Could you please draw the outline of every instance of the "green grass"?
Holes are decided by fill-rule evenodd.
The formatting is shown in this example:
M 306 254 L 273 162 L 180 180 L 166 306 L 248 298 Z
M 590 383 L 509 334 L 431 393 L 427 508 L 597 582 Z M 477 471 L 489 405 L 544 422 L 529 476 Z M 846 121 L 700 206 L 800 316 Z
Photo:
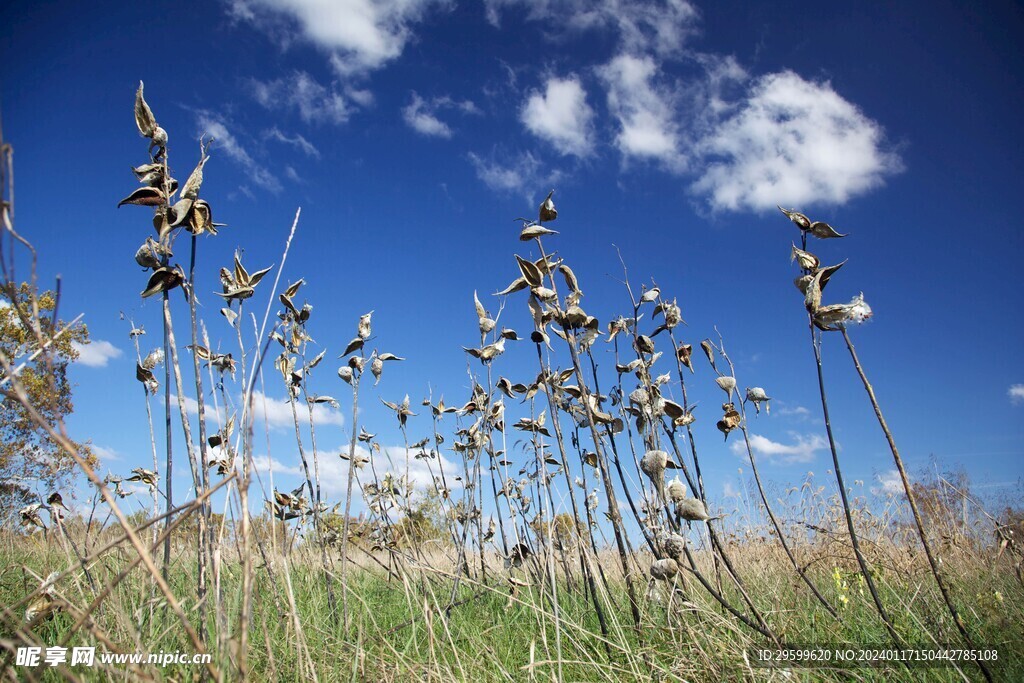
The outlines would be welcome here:
M 265 570 L 257 570 L 248 656 L 250 670 L 255 680 L 308 681 L 305 662 L 311 661 L 320 681 L 465 680 L 480 681 L 551 680 L 561 658 L 563 680 L 781 680 L 782 673 L 750 668 L 743 656 L 745 648 L 771 645 L 722 611 L 691 577 L 667 608 L 668 586 L 659 586 L 660 600 L 641 591 L 641 629 L 634 629 L 623 582 L 611 553 L 601 558 L 612 588 L 602 602 L 608 612 L 609 636 L 603 640 L 595 610 L 576 573 L 571 584 L 559 580 L 561 655 L 556 651 L 556 629 L 548 593 L 536 585 L 520 588 L 512 601 L 501 564 L 493 561 L 486 583 L 464 579 L 448 618 L 443 616 L 453 588 L 450 575 L 406 564 L 404 581 L 381 570 L 357 569 L 349 572 L 348 600 L 353 622 L 348 632 L 330 612 L 321 566 L 300 546 L 287 566 L 303 638 L 298 638 L 283 582 L 285 567 L 280 558 L 274 562 L 279 585 L 275 588 Z M 842 569 L 840 582 L 823 565 L 812 577 L 836 605 L 845 594 L 841 625 L 816 604 L 775 550 L 753 544 L 731 548 L 748 593 L 784 642 L 857 648 L 870 643 L 886 648 L 891 642 L 852 570 Z M 983 564 L 981 555 L 971 555 L 945 567 L 969 628 L 981 646 L 998 649 L 999 659 L 991 666 L 998 680 L 1024 680 L 1024 590 L 1006 562 Z M 194 651 L 175 616 L 164 605 L 144 570 L 137 569 L 118 585 L 94 616 L 95 627 L 124 652 Z M 892 547 L 889 567 L 881 555 L 874 556 L 884 601 L 908 646 L 960 642 L 926 570 L 911 550 Z M 13 606 L 39 583 L 28 572 L 41 575 L 70 566 L 64 552 L 37 539 L 6 537 L 0 547 L 0 605 Z M 237 671 L 238 616 L 241 608 L 241 565 L 226 559 L 221 567 L 221 619 L 214 614 L 212 595 L 207 623 L 215 663 L 222 672 Z M 897 668 L 791 669 L 792 680 L 962 680 L 955 668 Z M 194 596 L 195 564 L 191 552 L 177 555 L 168 577 L 175 596 Z M 35 626 L 34 635 L 43 646 L 62 643 L 74 622 L 72 607 Z M 131 554 L 114 550 L 91 567 L 92 579 L 101 586 L 111 581 Z M 79 610 L 93 598 L 82 575 L 61 582 L 61 596 Z M 200 674 L 201 666 L 172 666 L 148 671 L 157 678 L 180 679 Z M 71 670 L 83 680 L 106 680 L 111 673 L 78 667 Z M 97 638 L 84 630 L 71 637 L 67 645 L 96 645 Z M 3 638 L 10 639 L 21 607 L 6 617 Z M 733 605 L 742 605 L 741 595 L 726 584 L 725 594 Z M 970 680 L 980 680 L 980 670 L 967 663 L 961 668 Z M 186 612 L 195 620 L 195 600 L 182 599 Z M 715 575 L 709 557 L 701 557 L 707 577 Z M 54 671 L 41 671 L 41 680 L 62 680 Z M 901 554 L 910 558 L 907 570 L 894 564 Z

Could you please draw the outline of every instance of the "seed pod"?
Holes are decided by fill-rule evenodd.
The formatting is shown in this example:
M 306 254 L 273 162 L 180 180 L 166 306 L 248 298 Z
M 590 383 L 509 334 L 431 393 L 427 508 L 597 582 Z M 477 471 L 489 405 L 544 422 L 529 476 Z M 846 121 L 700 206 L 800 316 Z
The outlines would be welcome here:
M 700 344 L 701 347 L 709 361 L 713 369 L 717 370 L 715 363 L 715 359 L 714 348 L 712 344 L 709 340 L 703 340 Z
M 770 414 L 770 404 L 771 398 L 767 396 L 765 390 L 760 387 L 752 387 L 747 388 L 744 403 L 748 401 L 753 403 L 755 407 L 755 411 L 759 414 L 760 406 L 761 402 L 765 403 L 766 413 Z
M 665 558 L 654 561 L 650 568 L 650 573 L 653 579 L 667 581 L 672 579 L 678 574 L 679 568 L 677 562 L 673 559 L 669 558 Z
M 720 388 L 724 391 L 731 397 L 732 392 L 736 387 L 736 381 L 734 377 L 728 376 L 721 376 L 716 378 L 716 382 Z
M 698 521 L 709 521 L 715 518 L 710 517 L 703 502 L 696 498 L 687 498 L 675 504 L 675 509 L 676 515 L 680 518 L 689 522 Z
M 791 261 L 795 259 L 803 270 L 814 271 L 819 267 L 820 263 L 819 259 L 812 253 L 799 249 L 793 243 L 791 254 Z
M 368 339 L 371 334 L 371 319 L 373 311 L 361 316 L 358 324 L 357 335 L 359 339 L 364 340 Z
M 129 195 L 120 201 L 117 206 L 130 205 L 150 206 L 154 207 L 161 206 L 165 200 L 162 191 L 154 187 L 143 187 L 134 191 Z
M 813 222 L 808 231 L 813 235 L 821 239 L 836 238 L 840 238 L 848 236 L 847 234 L 840 233 L 827 223 L 821 222 Z
M 162 257 L 172 255 L 167 247 L 157 242 L 151 237 L 147 237 L 145 243 L 139 247 L 135 255 L 135 259 L 138 264 L 144 268 L 149 269 L 158 269 L 162 264 Z
M 556 235 L 560 233 L 546 228 L 538 224 L 526 224 L 522 230 L 519 237 L 520 241 L 527 241 L 548 235 Z
M 694 370 L 691 359 L 692 349 L 692 345 L 683 343 L 681 343 L 677 349 L 676 354 L 678 359 L 682 365 L 690 369 L 691 373 L 694 373 Z
M 779 210 L 783 213 L 799 228 L 803 231 L 809 230 L 811 226 L 811 222 L 805 215 L 794 210 L 788 210 L 778 206 Z
M 833 326 L 842 325 L 852 322 L 861 323 L 870 318 L 873 314 L 872 309 L 864 299 L 863 292 L 846 304 L 835 304 L 821 307 L 816 310 L 813 320 L 820 329 L 834 329 Z
M 672 559 L 678 559 L 683 555 L 686 545 L 686 541 L 684 537 L 676 533 L 672 533 L 667 535 L 663 543 L 666 554 Z
M 542 286 L 542 275 L 540 269 L 532 262 L 515 255 L 518 264 L 523 277 L 526 281 L 527 285 L 534 288 Z
M 668 497 L 668 500 L 674 503 L 683 500 L 686 496 L 686 488 L 677 475 L 667 484 L 666 489 Z
M 558 214 L 553 201 L 552 198 L 554 191 L 553 189 L 539 207 L 539 218 L 540 222 L 546 222 L 555 220 Z
M 158 126 L 153 113 L 146 101 L 144 97 L 144 83 L 140 81 L 135 100 L 134 110 L 135 120 L 141 135 L 148 138 L 152 139 L 157 131 Z
M 741 416 L 732 403 L 727 403 L 722 405 L 724 413 L 723 418 L 716 423 L 717 428 L 725 435 L 726 441 L 730 432 L 739 427 L 741 420 Z
M 645 335 L 638 335 L 634 342 L 634 347 L 639 353 L 650 354 L 654 352 L 655 348 L 653 340 Z
M 186 280 L 183 272 L 178 265 L 173 268 L 167 267 L 162 267 L 155 270 L 150 277 L 146 288 L 141 295 L 144 299 L 157 294 L 170 290 L 181 285 Z

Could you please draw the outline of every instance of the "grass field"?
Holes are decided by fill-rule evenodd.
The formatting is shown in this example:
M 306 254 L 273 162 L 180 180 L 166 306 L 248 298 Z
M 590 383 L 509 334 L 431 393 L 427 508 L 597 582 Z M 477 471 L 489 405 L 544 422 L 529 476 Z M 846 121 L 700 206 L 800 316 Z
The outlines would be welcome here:
M 684 571 L 675 582 L 648 582 L 646 568 L 652 557 L 641 551 L 633 564 L 639 586 L 640 629 L 635 628 L 616 553 L 605 550 L 592 558 L 608 582 L 597 582 L 610 627 L 604 637 L 577 563 L 558 575 L 560 651 L 556 650 L 556 632 L 548 574 L 541 566 L 506 569 L 499 554 L 485 553 L 483 574 L 477 557 L 452 602 L 454 552 L 435 543 L 390 553 L 356 554 L 346 583 L 352 622 L 346 630 L 328 604 L 320 553 L 306 543 L 271 558 L 272 572 L 255 568 L 247 666 L 254 680 L 351 680 L 571 680 L 841 680 L 978 680 L 980 672 L 970 665 L 931 667 L 757 668 L 745 650 L 774 645 L 736 621 Z M 73 559 L 37 534 L 34 538 L 3 536 L 0 548 L 0 604 L 7 605 L 4 639 L 21 619 L 22 601 L 51 570 L 70 567 L 73 576 L 62 582 L 55 602 L 63 609 L 34 627 L 34 637 L 44 645 L 110 643 L 111 649 L 129 652 L 195 651 L 144 569 L 117 579 L 132 557 L 131 551 L 111 550 L 89 568 L 95 586 L 116 584 L 84 627 L 73 628 L 95 593 Z M 777 635 L 787 643 L 843 648 L 892 647 L 858 577 L 855 560 L 838 537 L 827 543 L 808 543 L 797 549 L 828 599 L 839 606 L 840 621 L 828 615 L 794 576 L 786 558 L 770 540 L 732 540 L 729 550 L 746 591 Z M 965 543 L 945 556 L 944 567 L 976 643 L 999 654 L 991 669 L 999 681 L 1024 679 L 1024 589 L 1007 555 L 995 560 L 993 548 L 976 549 Z M 895 625 L 909 647 L 956 646 L 958 639 L 920 550 L 887 534 L 872 542 L 869 557 Z M 238 671 L 243 568 L 233 547 L 225 546 L 212 571 L 217 609 L 206 613 L 215 667 L 222 672 Z M 131 671 L 121 664 L 108 670 L 71 668 L 82 680 L 131 679 L 149 676 L 186 680 L 202 671 L 197 664 Z M 173 593 L 184 596 L 195 590 L 195 551 L 177 550 L 168 577 Z M 710 552 L 697 551 L 697 565 L 707 577 L 715 574 Z M 77 541 L 84 554 L 110 532 Z M 183 598 L 182 605 L 190 619 L 197 619 L 196 604 Z M 727 582 L 724 595 L 735 604 L 743 599 Z M 511 593 L 510 576 L 524 584 Z M 337 573 L 337 551 L 328 558 Z M 41 680 L 62 678 L 52 671 Z

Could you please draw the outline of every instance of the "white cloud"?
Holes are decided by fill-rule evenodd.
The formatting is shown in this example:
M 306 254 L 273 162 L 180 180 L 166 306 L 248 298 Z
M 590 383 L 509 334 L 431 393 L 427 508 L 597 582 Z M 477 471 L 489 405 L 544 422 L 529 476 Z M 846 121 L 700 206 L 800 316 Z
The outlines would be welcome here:
M 882 184 L 885 177 L 902 169 L 898 155 L 884 149 L 884 134 L 880 125 L 868 118 L 855 106 L 836 93 L 828 82 L 812 83 L 789 70 L 760 77 L 737 112 L 718 125 L 699 142 L 699 149 L 707 163 L 705 172 L 692 186 L 693 192 L 705 196 L 714 210 L 765 210 L 780 205 L 840 204 Z
M 198 415 L 198 402 L 191 397 L 185 396 L 183 401 L 185 409 L 187 415 Z M 172 386 L 172 393 L 170 397 L 170 403 L 174 408 L 178 408 L 179 404 L 177 395 L 173 393 L 174 390 Z M 204 406 L 204 412 L 208 411 L 212 414 L 212 406 Z M 161 387 L 161 396 L 163 392 L 163 387 Z
M 806 435 L 791 433 L 790 436 L 796 441 L 791 445 L 773 441 L 761 435 L 751 434 L 749 438 L 751 449 L 756 457 L 762 457 L 774 462 L 784 464 L 813 462 L 816 452 L 827 448 L 828 444 L 824 437 L 816 434 Z M 743 442 L 738 440 L 732 444 L 731 449 L 737 455 L 746 455 L 746 446 Z
M 527 19 L 542 23 L 542 30 L 548 32 L 552 38 L 562 38 L 565 32 L 608 31 L 615 33 L 621 46 L 636 49 L 641 46 L 659 55 L 679 53 L 684 47 L 687 38 L 695 32 L 699 14 L 692 4 L 683 0 L 485 0 L 488 20 L 495 26 L 499 25 L 502 10 L 508 8 L 518 12 L 525 11 Z
M 106 367 L 110 360 L 117 358 L 123 355 L 123 351 L 107 341 L 94 339 L 87 344 L 81 344 L 77 342 L 72 342 L 72 348 L 79 353 L 77 362 L 88 367 Z
M 1007 393 L 1012 403 L 1016 405 L 1024 402 L 1024 384 L 1015 384 L 1010 386 Z
M 265 420 L 267 425 L 272 428 L 294 428 L 294 420 L 291 406 L 287 400 L 271 398 L 256 390 L 253 397 L 253 411 L 256 418 Z M 315 404 L 313 408 L 313 419 L 316 426 L 334 425 L 341 426 L 345 423 L 341 412 L 331 407 L 327 404 Z M 295 407 L 301 427 L 308 425 L 308 411 L 299 398 Z
M 288 37 L 297 32 L 299 36 L 328 53 L 332 64 L 339 73 L 347 76 L 364 74 L 377 69 L 399 56 L 413 36 L 411 26 L 420 21 L 431 6 L 448 4 L 437 0 L 232 0 L 231 13 L 237 18 L 248 21 L 273 34 L 281 35 L 279 24 L 282 19 L 288 24 Z
M 896 468 L 875 476 L 880 486 L 870 488 L 875 495 L 897 495 L 905 493 L 900 476 Z
M 587 156 L 592 152 L 593 111 L 587 103 L 586 94 L 578 78 L 574 75 L 563 79 L 551 78 L 547 80 L 544 93 L 533 91 L 520 113 L 520 119 L 529 131 L 552 144 L 563 155 Z
M 121 455 L 117 453 L 114 449 L 91 443 L 90 447 L 94 455 L 104 464 L 114 461 L 121 460 Z
M 448 96 L 436 97 L 428 101 L 423 98 L 414 91 L 411 94 L 412 100 L 402 111 L 403 118 L 406 124 L 423 135 L 446 138 L 450 138 L 453 133 L 449 125 L 439 119 L 437 114 L 442 110 L 456 110 L 466 114 L 480 114 L 475 104 L 470 100 L 457 101 Z
M 293 465 L 287 465 L 276 459 L 263 455 L 253 457 L 253 464 L 256 469 L 263 473 L 269 472 L 272 468 L 274 475 L 280 475 L 303 476 L 300 462 Z
M 680 171 L 686 166 L 686 160 L 680 149 L 680 136 L 673 107 L 673 95 L 669 88 L 656 82 L 658 67 L 654 59 L 626 54 L 620 54 L 607 64 L 599 68 L 597 72 L 608 88 L 607 98 L 609 110 L 618 121 L 620 129 L 615 143 L 625 158 L 634 158 L 661 161 L 669 170 Z
M 417 451 L 410 451 L 408 461 L 408 475 L 414 489 L 421 492 L 433 489 L 435 476 L 440 476 L 442 467 L 449 488 L 454 492 L 462 489 L 462 483 L 454 478 L 462 474 L 462 466 L 440 455 L 434 458 L 415 458 Z M 346 493 L 348 477 L 348 460 L 341 458 L 340 453 L 348 454 L 350 446 L 344 445 L 334 449 L 322 451 L 318 454 L 321 489 L 325 498 L 329 500 L 341 498 Z M 373 469 L 369 464 L 356 469 L 356 476 L 364 484 L 373 480 L 374 469 L 381 478 L 387 471 L 397 476 L 406 476 L 406 449 L 402 446 L 385 447 L 372 453 L 361 445 L 356 448 L 357 459 L 372 458 Z M 287 463 L 264 456 L 254 457 L 256 468 L 265 473 L 272 466 L 275 475 L 287 475 L 304 479 L 304 471 L 297 453 L 293 462 Z M 311 453 L 307 453 L 311 471 L 313 466 Z
M 300 150 L 308 156 L 319 159 L 321 154 L 318 149 L 304 137 L 300 134 L 295 134 L 292 138 L 286 135 L 276 127 L 265 132 L 266 137 L 295 147 Z
M 776 408 L 775 413 L 781 416 L 790 416 L 795 417 L 801 420 L 808 419 L 811 413 L 809 409 L 803 406 L 797 405 L 792 407 L 784 405 Z
M 492 189 L 500 192 L 521 193 L 527 198 L 531 199 L 550 185 L 556 184 L 561 177 L 561 172 L 557 170 L 549 170 L 545 164 L 528 152 L 510 160 L 497 160 L 494 155 L 489 159 L 485 159 L 472 152 L 467 155 L 476 170 L 478 178 Z
M 252 80 L 252 93 L 257 102 L 269 110 L 278 109 L 288 109 L 296 111 L 304 122 L 318 124 L 324 123 L 343 124 L 349 119 L 353 109 L 344 95 L 333 87 L 329 88 L 321 84 L 306 72 L 296 70 L 286 77 L 264 82 Z
M 281 183 L 274 175 L 255 160 L 232 133 L 228 129 L 225 121 L 211 112 L 204 110 L 195 110 L 195 115 L 198 126 L 202 132 L 214 138 L 214 151 L 223 150 L 226 155 L 241 166 L 253 183 L 269 191 L 276 193 L 282 190 Z
M 437 118 L 435 113 L 436 109 L 429 107 L 419 95 L 414 92 L 412 102 L 402 110 L 403 118 L 408 125 L 423 135 L 449 138 L 453 135 L 449 126 Z

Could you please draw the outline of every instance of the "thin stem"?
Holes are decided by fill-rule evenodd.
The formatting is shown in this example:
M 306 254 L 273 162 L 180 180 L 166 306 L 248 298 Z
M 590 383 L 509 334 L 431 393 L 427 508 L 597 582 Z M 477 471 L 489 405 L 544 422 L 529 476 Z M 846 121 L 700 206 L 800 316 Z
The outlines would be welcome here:
M 877 590 L 871 571 L 861 550 L 854 523 L 832 429 L 824 380 L 820 346 L 820 335 L 815 334 L 813 323 L 809 315 L 809 328 L 815 359 L 824 421 L 838 487 L 853 550 L 861 572 L 864 577 L 876 609 L 897 648 L 904 648 L 903 642 L 895 628 L 885 609 Z
M 921 542 L 933 576 L 953 620 L 970 649 L 975 647 L 968 631 L 952 600 L 949 590 L 939 571 L 938 562 L 930 546 L 922 518 L 903 462 L 891 432 L 888 426 L 871 384 L 867 378 L 845 326 L 839 326 L 855 368 L 865 388 L 880 426 L 887 440 L 903 485 L 906 496 L 911 509 Z M 987 681 L 993 681 L 992 675 L 985 663 L 979 659 L 976 661 Z

